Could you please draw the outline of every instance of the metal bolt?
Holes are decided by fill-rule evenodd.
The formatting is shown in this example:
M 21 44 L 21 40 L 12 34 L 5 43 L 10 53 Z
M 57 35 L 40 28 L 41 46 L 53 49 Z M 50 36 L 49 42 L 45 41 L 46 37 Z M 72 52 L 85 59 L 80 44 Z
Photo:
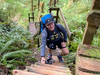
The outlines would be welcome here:
M 94 19 L 97 20 L 97 18 Z

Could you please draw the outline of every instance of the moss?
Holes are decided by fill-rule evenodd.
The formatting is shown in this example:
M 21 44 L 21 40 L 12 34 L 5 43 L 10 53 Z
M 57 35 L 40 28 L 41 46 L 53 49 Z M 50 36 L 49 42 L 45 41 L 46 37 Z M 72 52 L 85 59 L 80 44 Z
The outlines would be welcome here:
M 86 50 L 86 54 L 87 52 L 90 56 L 100 58 L 100 50 L 99 49 L 95 49 L 93 48 L 89 50 Z

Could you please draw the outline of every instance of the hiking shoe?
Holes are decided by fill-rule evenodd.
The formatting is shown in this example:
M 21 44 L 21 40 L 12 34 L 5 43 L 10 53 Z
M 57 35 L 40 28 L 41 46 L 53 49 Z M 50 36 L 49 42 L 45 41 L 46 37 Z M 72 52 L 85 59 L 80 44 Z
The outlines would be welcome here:
M 50 61 L 50 62 L 55 63 L 55 60 L 51 58 Z
M 60 63 L 61 61 L 63 63 L 64 62 L 61 56 L 60 55 L 57 56 Z
M 55 60 L 52 59 L 52 54 L 49 54 L 47 61 L 52 62 L 50 63 L 55 63 Z

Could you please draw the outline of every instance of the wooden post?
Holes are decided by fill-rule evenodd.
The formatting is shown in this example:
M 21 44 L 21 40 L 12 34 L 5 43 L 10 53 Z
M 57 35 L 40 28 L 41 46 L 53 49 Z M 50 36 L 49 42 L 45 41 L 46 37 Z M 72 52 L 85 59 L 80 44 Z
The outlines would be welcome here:
M 52 0 L 48 0 L 50 1 L 49 4 L 50 8 L 52 5 Z
M 58 17 L 59 9 L 60 8 L 49 8 L 49 13 L 51 13 L 51 11 L 55 10 L 53 11 L 57 11 L 56 16 L 53 16 L 53 18 L 56 18 L 56 22 L 55 20 L 56 24 L 58 21 L 59 15 Z
M 54 7 L 56 7 L 56 0 L 54 0 Z
M 93 0 L 93 1 L 92 5 L 91 10 L 100 10 L 100 0 Z
M 93 38 L 95 34 L 97 28 L 100 24 L 100 0 L 93 0 L 92 7 L 91 8 L 91 12 L 88 14 L 87 19 L 87 23 L 83 37 L 82 41 L 82 45 L 83 44 L 91 45 Z
M 39 12 L 40 4 L 40 0 L 38 0 L 38 10 Z
M 57 0 L 57 2 L 58 4 L 59 0 Z
M 45 2 L 41 3 L 41 5 L 39 9 L 40 9 L 39 11 L 39 15 L 38 20 L 39 22 L 41 17 L 42 17 L 41 13 L 44 13 L 44 3 Z
M 43 2 L 42 6 L 41 10 L 42 8 L 41 13 L 44 13 L 44 2 Z
M 57 15 L 56 22 L 57 24 L 59 16 L 59 14 L 58 16 L 59 12 L 59 10 L 58 8 L 56 15 Z

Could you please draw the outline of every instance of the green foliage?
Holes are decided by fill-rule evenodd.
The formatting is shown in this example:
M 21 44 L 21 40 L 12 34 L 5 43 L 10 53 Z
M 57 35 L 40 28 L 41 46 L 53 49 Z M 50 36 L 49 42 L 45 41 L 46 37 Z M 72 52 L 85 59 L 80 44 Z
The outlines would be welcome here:
M 19 50 L 17 51 L 12 52 L 8 52 L 4 54 L 3 55 L 3 59 L 4 61 L 7 57 L 15 55 L 21 53 L 33 53 L 31 51 L 25 50 Z
M 19 12 L 21 15 L 19 18 L 20 19 L 19 24 L 20 22 L 23 26 L 24 25 L 25 28 L 27 28 L 28 22 L 28 18 L 27 20 L 28 16 L 28 12 L 32 11 L 31 10 L 31 1 L 29 0 L 22 0 L 24 1 L 18 0 L 12 0 L 14 1 L 10 0 L 5 0 L 5 2 L 1 4 L 0 5 L 0 10 L 3 10 L 3 12 L 7 12 L 6 13 L 9 17 L 13 19 Z M 25 17 L 27 22 L 24 22 L 23 19 L 25 19 Z
M 72 52 L 67 55 L 62 57 L 66 60 L 65 62 L 68 64 L 73 63 L 75 62 L 76 52 Z
M 30 57 L 31 59 L 31 54 L 32 54 L 31 50 L 28 49 L 32 47 L 31 36 L 30 32 L 25 29 L 20 25 L 19 25 L 16 23 L 15 23 L 8 18 L 8 16 L 5 11 L 0 10 L 1 14 L 0 15 L 1 16 L 0 19 L 0 34 L 1 32 L 0 37 L 0 65 L 3 65 L 7 67 L 7 68 L 11 68 L 14 69 L 18 67 L 16 66 L 22 65 L 26 65 L 25 62 L 26 64 L 26 59 L 27 61 Z
M 15 39 L 8 41 L 2 49 L 1 48 L 0 55 L 7 49 L 9 45 L 13 43 L 16 39 Z
M 31 0 L 5 0 L 5 2 L 1 4 L 0 5 L 0 38 L 0 54 L 2 54 L 0 58 L 0 64 L 5 63 L 8 68 L 12 67 L 16 68 L 11 62 L 17 61 L 16 62 L 19 64 L 21 64 L 21 63 L 24 64 L 24 57 L 30 60 L 32 59 L 25 57 L 29 55 L 25 52 L 23 50 L 27 51 L 31 46 L 36 47 L 37 47 L 36 42 L 37 44 L 37 38 L 36 38 L 34 43 L 35 46 L 32 45 L 30 37 L 31 37 L 30 33 L 25 29 L 21 26 L 22 25 L 26 28 L 28 24 L 28 13 L 32 12 L 31 11 Z M 74 0 L 76 1 L 71 4 L 67 4 L 72 0 L 59 0 L 59 4 L 58 2 L 57 7 L 61 8 L 68 25 L 71 32 L 74 33 L 75 33 L 73 39 L 70 44 L 72 46 L 68 47 L 68 48 L 70 52 L 67 56 L 63 57 L 66 59 L 67 57 L 67 63 L 71 63 L 75 60 L 75 56 L 78 44 L 80 44 L 82 40 L 83 35 L 85 26 L 86 24 L 86 17 L 89 11 L 90 11 L 90 7 L 92 2 L 92 0 Z M 33 9 L 35 17 L 35 22 L 37 22 L 39 13 L 38 10 L 38 2 L 37 0 L 33 0 Z M 44 13 L 41 13 L 41 15 L 45 15 L 45 14 L 49 13 L 49 1 L 47 0 L 41 0 L 41 2 L 45 2 Z M 100 47 L 100 36 L 95 36 L 93 40 L 92 45 L 95 46 Z M 11 21 L 9 18 L 14 18 L 19 12 L 21 15 L 19 19 L 19 22 L 21 25 L 18 24 Z M 19 53 L 19 50 L 24 52 L 20 53 Z M 62 25 L 64 24 L 62 20 Z M 19 61 L 23 61 L 20 63 L 19 63 Z M 12 54 L 15 53 L 16 55 Z M 40 51 L 40 49 L 37 50 Z M 98 33 L 100 30 L 100 28 L 99 30 Z M 55 12 L 54 13 L 55 15 Z M 61 16 L 60 17 L 61 19 Z
M 100 35 L 95 35 L 92 42 L 92 46 L 99 47 L 100 47 Z M 100 31 L 100 29 L 98 29 L 98 34 Z
M 97 57 L 100 58 L 100 50 L 98 49 L 93 49 L 89 50 L 86 50 L 86 53 L 93 57 Z

